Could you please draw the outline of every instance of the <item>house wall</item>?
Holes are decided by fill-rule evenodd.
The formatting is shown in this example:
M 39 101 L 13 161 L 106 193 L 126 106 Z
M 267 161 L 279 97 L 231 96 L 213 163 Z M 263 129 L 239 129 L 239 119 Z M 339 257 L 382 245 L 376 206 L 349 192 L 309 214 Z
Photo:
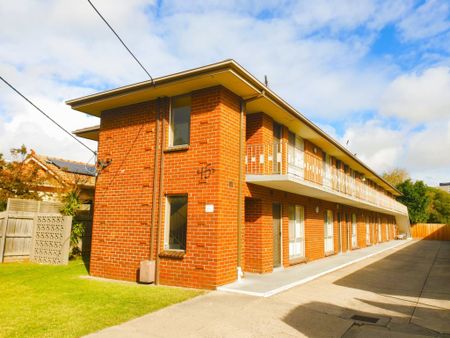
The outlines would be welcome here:
M 325 257 L 324 246 L 325 212 L 330 209 L 333 213 L 334 254 L 339 253 L 339 229 L 338 214 L 341 214 L 342 252 L 366 247 L 366 232 L 365 217 L 369 216 L 375 220 L 379 215 L 382 220 L 382 242 L 387 241 L 384 231 L 386 222 L 395 223 L 395 219 L 391 216 L 309 197 L 267 188 L 252 184 L 247 184 L 246 207 L 247 205 L 245 229 L 246 246 L 245 255 L 245 271 L 262 273 L 271 272 L 273 268 L 273 232 L 272 203 L 281 203 L 282 207 L 282 265 L 286 267 L 297 264 L 297 260 L 289 261 L 289 218 L 288 211 L 289 205 L 297 204 L 303 206 L 305 218 L 304 224 L 305 228 L 305 261 L 313 261 Z M 357 215 L 357 248 L 351 248 L 352 222 L 352 213 Z M 390 226 L 390 240 L 394 239 L 394 227 Z M 371 240 L 372 245 L 378 243 L 377 238 Z M 370 223 L 371 229 L 377 224 Z
M 154 162 L 157 108 L 164 111 L 164 124 L 165 132 L 164 147 L 163 183 L 160 195 L 156 185 L 157 202 L 162 194 L 161 212 L 162 218 L 155 216 L 154 257 L 158 246 L 161 253 L 159 257 L 159 279 L 162 284 L 204 288 L 212 288 L 236 279 L 237 222 L 239 162 L 239 137 L 240 99 L 221 86 L 192 92 L 190 143 L 188 149 L 174 151 L 167 149 L 168 141 L 169 107 L 168 100 L 161 100 L 159 108 L 156 100 L 102 112 L 99 139 L 99 159 L 112 159 L 111 165 L 101 172 L 97 181 L 92 241 L 91 270 L 92 275 L 125 280 L 137 280 L 140 261 L 150 258 L 151 214 L 159 215 L 159 202 L 152 206 L 153 182 L 153 167 L 157 167 L 159 173 L 161 161 Z M 184 255 L 174 255 L 163 250 L 166 196 L 173 194 L 188 194 L 187 247 Z M 205 213 L 205 204 L 214 204 L 214 213 Z M 209 175 L 204 174 L 206 169 L 211 169 Z M 158 232 L 161 240 L 157 244 Z
M 305 211 L 306 259 L 310 261 L 324 257 L 324 212 L 328 209 L 333 211 L 334 229 L 334 245 L 336 252 L 339 244 L 337 214 L 341 213 L 342 251 L 348 250 L 347 239 L 351 230 L 351 213 L 356 211 L 358 218 L 358 247 L 365 247 L 365 215 L 370 215 L 373 222 L 381 215 L 320 200 L 245 183 L 244 155 L 239 161 L 240 98 L 223 87 L 212 87 L 191 93 L 191 123 L 189 148 L 173 149 L 168 148 L 170 99 L 165 98 L 102 112 L 99 138 L 98 157 L 102 160 L 111 159 L 112 163 L 99 174 L 96 186 L 92 241 L 90 273 L 95 276 L 134 281 L 138 279 L 140 261 L 157 258 L 159 282 L 163 284 L 211 289 L 235 280 L 237 276 L 238 210 L 240 203 L 243 228 L 240 239 L 242 247 L 242 267 L 244 271 L 270 272 L 273 268 L 272 202 L 282 203 L 282 263 L 285 267 L 298 262 L 289 262 L 288 204 L 303 204 Z M 180 254 L 164 250 L 164 237 L 166 196 L 185 193 L 188 197 L 187 242 L 186 252 Z M 273 144 L 273 120 L 264 113 L 250 115 L 242 121 L 245 132 L 241 146 L 245 155 L 245 144 Z M 313 165 L 322 164 L 322 151 L 305 141 L 305 153 L 309 154 Z M 163 112 L 164 140 L 157 138 L 157 112 Z M 322 180 L 321 171 L 319 167 L 309 179 L 317 182 Z M 287 145 L 288 130 L 284 125 L 282 132 L 282 141 Z M 214 204 L 214 213 L 205 212 L 205 204 Z M 150 254 L 150 240 L 153 228 L 153 250 Z M 162 171 L 161 191 L 159 181 L 161 167 Z M 162 158 L 158 149 L 162 143 Z M 344 223 L 347 213 L 349 224 Z M 153 205 L 153 192 L 157 201 Z M 242 183 L 242 193 L 237 192 Z M 154 167 L 158 175 L 155 181 Z M 283 160 L 287 156 L 284 149 Z M 155 150 L 158 155 L 155 163 Z
M 370 216 L 371 244 L 377 243 L 376 223 L 379 216 L 382 223 L 381 229 L 383 242 L 387 240 L 385 223 L 396 224 L 393 216 L 383 214 L 317 199 L 311 197 L 293 194 L 252 184 L 246 184 L 245 194 L 246 198 L 245 246 L 245 271 L 265 273 L 273 271 L 273 232 L 272 203 L 282 203 L 282 264 L 286 267 L 298 263 L 298 261 L 289 261 L 289 228 L 288 209 L 290 204 L 298 204 L 304 206 L 305 220 L 305 251 L 306 261 L 311 261 L 325 257 L 324 246 L 324 232 L 325 210 L 333 210 L 334 238 L 334 249 L 335 253 L 366 247 L 366 228 L 365 217 Z M 264 113 L 255 113 L 247 116 L 247 129 L 246 133 L 248 145 L 273 144 L 273 120 Z M 305 139 L 305 179 L 317 183 L 322 184 L 322 167 L 323 151 L 312 143 Z M 355 212 L 357 223 L 357 248 L 352 248 L 351 242 L 352 230 L 352 216 Z M 283 125 L 283 136 L 281 142 L 287 143 L 288 129 Z M 334 160 L 331 165 L 335 173 L 338 169 L 343 173 L 345 168 L 336 169 L 336 161 Z M 391 241 L 394 237 L 394 226 L 389 227 Z M 341 223 L 337 222 L 340 215 Z

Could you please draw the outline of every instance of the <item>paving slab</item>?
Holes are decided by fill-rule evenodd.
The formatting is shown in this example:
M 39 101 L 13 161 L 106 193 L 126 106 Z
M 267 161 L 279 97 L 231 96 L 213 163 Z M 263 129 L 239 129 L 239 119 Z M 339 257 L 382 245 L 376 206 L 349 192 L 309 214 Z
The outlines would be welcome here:
M 269 297 L 258 297 L 242 294 L 217 291 L 183 302 L 119 325 L 111 327 L 90 335 L 91 338 L 114 337 L 138 338 L 143 337 L 290 337 L 445 337 L 450 330 L 450 303 L 446 289 L 446 270 L 450 268 L 450 260 L 443 259 L 450 248 L 450 242 L 422 241 L 408 241 L 403 245 L 375 255 L 306 283 Z M 429 283 L 429 276 L 443 281 Z M 438 261 L 447 264 L 447 268 L 437 265 Z M 367 322 L 368 318 L 377 322 Z
M 303 264 L 287 268 L 280 268 L 271 273 L 265 274 L 246 273 L 244 278 L 240 281 L 235 282 L 219 287 L 218 290 L 227 292 L 231 292 L 264 297 L 268 297 L 305 283 L 342 268 L 407 243 L 407 241 L 391 241 L 344 253 Z

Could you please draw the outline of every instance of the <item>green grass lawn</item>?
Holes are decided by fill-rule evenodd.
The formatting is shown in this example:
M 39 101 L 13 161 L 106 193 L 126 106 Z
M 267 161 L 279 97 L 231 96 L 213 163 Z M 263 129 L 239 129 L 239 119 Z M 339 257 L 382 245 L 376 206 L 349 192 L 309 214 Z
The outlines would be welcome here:
M 111 326 L 190 298 L 203 293 L 200 291 L 176 288 L 143 285 L 84 279 L 79 277 L 87 275 L 86 267 L 81 260 L 70 261 L 68 266 L 48 266 L 29 263 L 12 263 L 0 264 L 0 337 L 77 337 L 106 327 Z

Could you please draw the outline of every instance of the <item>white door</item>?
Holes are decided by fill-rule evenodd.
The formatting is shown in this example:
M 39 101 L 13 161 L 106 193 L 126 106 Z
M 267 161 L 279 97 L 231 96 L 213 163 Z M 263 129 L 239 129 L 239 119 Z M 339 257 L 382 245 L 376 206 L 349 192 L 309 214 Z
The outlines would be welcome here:
M 303 178 L 304 174 L 304 146 L 303 139 L 291 132 L 289 132 L 288 155 L 288 173 L 292 174 L 299 177 Z
M 366 245 L 370 245 L 371 244 L 370 235 L 370 224 L 369 219 L 370 218 L 366 217 Z
M 381 222 L 379 218 L 378 220 L 377 228 L 378 232 L 378 241 L 379 243 L 382 242 L 382 237 L 381 226 Z
M 324 234 L 325 246 L 325 253 L 330 253 L 334 252 L 333 230 L 333 214 L 331 210 L 327 210 L 325 214 Z
M 332 167 L 331 162 L 331 158 L 329 154 L 324 154 L 323 163 L 323 185 L 328 188 L 331 188 L 332 174 L 331 169 Z
M 356 214 L 352 214 L 352 248 L 356 248 L 357 246 L 357 225 Z
M 304 219 L 304 208 L 299 205 L 290 205 L 289 208 L 289 255 L 290 259 L 301 258 L 305 257 L 305 242 Z

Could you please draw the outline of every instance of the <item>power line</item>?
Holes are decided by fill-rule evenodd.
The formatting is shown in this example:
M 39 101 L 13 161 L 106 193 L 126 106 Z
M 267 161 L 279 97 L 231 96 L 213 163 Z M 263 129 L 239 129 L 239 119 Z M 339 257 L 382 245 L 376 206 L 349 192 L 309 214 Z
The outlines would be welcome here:
M 135 60 L 148 76 L 151 80 L 151 81 L 154 86 L 154 82 L 152 77 L 150 74 L 142 64 L 127 46 L 117 33 L 102 15 L 90 0 L 87 0 L 94 10 L 100 17 L 114 34 L 125 48 Z
M 84 143 L 78 139 L 58 123 L 37 106 L 11 84 L 5 79 L 1 76 L 0 75 L 0 79 L 8 86 L 25 100 L 36 109 L 56 125 L 62 130 L 79 143 L 84 147 L 90 151 L 95 155 L 98 155 L 95 151 L 90 148 Z

